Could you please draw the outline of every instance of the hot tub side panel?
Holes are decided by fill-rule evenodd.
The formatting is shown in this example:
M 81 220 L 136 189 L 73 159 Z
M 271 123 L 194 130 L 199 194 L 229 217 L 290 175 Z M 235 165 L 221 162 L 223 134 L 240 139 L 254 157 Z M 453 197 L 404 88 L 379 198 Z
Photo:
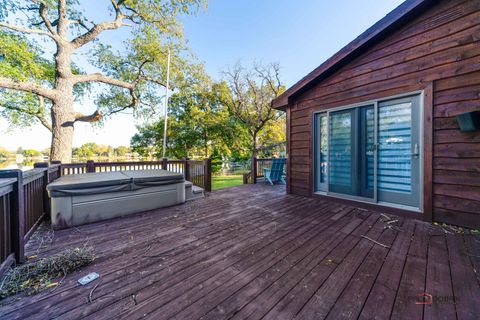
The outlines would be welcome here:
M 185 189 L 184 182 L 180 182 L 175 184 L 171 184 L 129 191 L 114 192 L 89 195 L 82 195 L 67 197 L 52 197 L 52 224 L 55 229 L 60 229 L 123 216 L 134 213 L 146 211 L 179 204 L 185 202 Z

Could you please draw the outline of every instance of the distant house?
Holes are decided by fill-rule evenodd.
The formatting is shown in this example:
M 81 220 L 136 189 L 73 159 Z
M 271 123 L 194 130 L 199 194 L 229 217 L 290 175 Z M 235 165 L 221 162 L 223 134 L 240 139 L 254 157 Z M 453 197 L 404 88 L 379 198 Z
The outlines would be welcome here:
M 386 16 L 272 102 L 273 107 L 287 112 L 288 193 L 335 199 L 362 207 L 375 208 L 387 212 L 471 227 L 480 227 L 480 131 L 461 132 L 456 116 L 474 111 L 480 111 L 480 0 L 437 0 L 408 0 Z M 473 117 L 475 113 L 463 116 Z

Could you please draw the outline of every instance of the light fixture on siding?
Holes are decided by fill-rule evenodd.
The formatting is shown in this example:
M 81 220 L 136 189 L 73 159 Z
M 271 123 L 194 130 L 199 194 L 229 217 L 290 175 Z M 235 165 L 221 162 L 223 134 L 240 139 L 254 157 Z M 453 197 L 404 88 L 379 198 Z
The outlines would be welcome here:
M 457 115 L 456 118 L 458 124 L 461 132 L 468 132 L 480 130 L 480 111 L 472 111 L 474 112 L 470 112 Z

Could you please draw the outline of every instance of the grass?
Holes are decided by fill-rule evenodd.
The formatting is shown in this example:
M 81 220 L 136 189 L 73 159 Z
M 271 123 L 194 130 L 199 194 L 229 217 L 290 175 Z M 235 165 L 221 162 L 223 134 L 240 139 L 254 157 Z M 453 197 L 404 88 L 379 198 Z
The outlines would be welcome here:
M 212 176 L 212 189 L 215 190 L 241 185 L 243 184 L 243 179 L 242 175 L 230 175 L 226 176 Z

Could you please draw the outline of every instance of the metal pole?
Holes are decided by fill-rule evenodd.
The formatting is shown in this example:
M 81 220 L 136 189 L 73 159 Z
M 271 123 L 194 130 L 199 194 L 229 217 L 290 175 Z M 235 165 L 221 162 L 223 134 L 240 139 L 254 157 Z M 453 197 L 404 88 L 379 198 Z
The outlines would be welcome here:
M 167 66 L 167 77 L 165 91 L 164 112 L 164 125 L 163 146 L 163 158 L 165 158 L 166 154 L 166 149 L 167 129 L 168 109 L 168 99 L 169 83 L 170 63 L 170 49 L 168 49 Z

